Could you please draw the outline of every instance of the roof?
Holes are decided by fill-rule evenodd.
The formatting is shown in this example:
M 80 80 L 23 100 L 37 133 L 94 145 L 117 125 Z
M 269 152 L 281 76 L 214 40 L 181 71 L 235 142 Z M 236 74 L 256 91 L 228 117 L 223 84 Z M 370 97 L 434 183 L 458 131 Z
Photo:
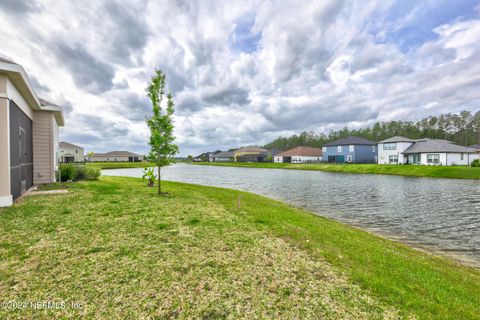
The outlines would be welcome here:
M 474 148 L 472 149 L 480 150 L 480 144 L 476 144 L 474 145 L 470 145 L 469 148 Z
M 378 143 L 387 143 L 404 142 L 416 142 L 416 140 L 411 139 L 400 136 L 395 136 L 381 141 Z
M 235 153 L 240 152 L 267 152 L 267 150 L 256 146 L 246 146 L 248 147 L 243 147 L 238 149 L 234 151 Z
M 59 143 L 59 147 L 62 148 L 79 148 L 83 149 L 82 147 L 66 142 L 63 141 Z
M 476 153 L 475 149 L 462 146 L 458 145 L 453 142 L 447 140 L 433 139 L 421 139 L 416 142 L 406 149 L 402 154 L 423 153 L 430 152 L 453 153 Z
M 225 152 L 220 152 L 214 155 L 214 157 L 219 158 L 232 158 L 234 157 L 234 153 L 232 152 L 227 151 Z
M 63 109 L 59 106 L 52 104 L 45 100 L 46 104 L 42 104 L 41 100 L 39 98 L 36 94 L 30 81 L 23 67 L 20 65 L 10 60 L 0 57 L 0 71 L 5 72 L 10 80 L 11 81 L 30 107 L 34 110 L 47 111 L 53 112 L 58 125 L 63 127 L 64 125 Z
M 112 152 L 100 153 L 95 153 L 90 157 L 104 157 L 106 156 L 113 157 L 117 156 L 118 157 L 132 156 L 137 157 L 141 156 L 141 155 L 127 151 L 110 151 Z
M 276 156 L 286 157 L 293 156 L 313 156 L 313 157 L 317 156 L 322 156 L 322 149 L 320 148 L 316 148 L 304 146 L 300 146 L 295 148 L 276 154 Z
M 376 143 L 366 139 L 360 137 L 350 136 L 349 137 L 336 140 L 332 142 L 325 144 L 325 146 L 329 146 L 348 145 L 376 145 Z

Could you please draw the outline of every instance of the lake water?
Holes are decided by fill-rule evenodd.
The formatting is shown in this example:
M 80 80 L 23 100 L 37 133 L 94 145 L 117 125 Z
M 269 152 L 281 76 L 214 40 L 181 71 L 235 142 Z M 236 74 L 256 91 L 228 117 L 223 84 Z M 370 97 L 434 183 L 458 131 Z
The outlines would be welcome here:
M 315 171 L 206 166 L 178 164 L 162 169 L 162 179 L 242 190 L 270 197 L 336 220 L 350 224 L 417 247 L 431 250 L 454 257 L 466 263 L 480 266 L 480 181 L 405 177 L 398 176 L 332 173 Z M 103 170 L 103 175 L 141 177 L 143 169 L 125 169 Z

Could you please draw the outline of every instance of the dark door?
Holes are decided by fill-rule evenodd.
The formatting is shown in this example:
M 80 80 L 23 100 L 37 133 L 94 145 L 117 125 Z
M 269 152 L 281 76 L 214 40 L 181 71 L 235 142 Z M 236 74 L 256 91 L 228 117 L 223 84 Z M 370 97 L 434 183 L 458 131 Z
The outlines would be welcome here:
M 336 156 L 336 161 L 334 162 L 339 163 L 344 163 L 345 161 L 345 156 L 341 155 L 342 156 Z
M 32 122 L 14 102 L 10 101 L 9 105 L 10 113 L 10 155 L 11 191 L 14 200 L 33 185 L 33 163 L 32 140 Z
M 283 163 L 291 163 L 291 157 L 283 157 Z
M 64 158 L 64 162 L 67 163 L 73 163 L 75 159 L 74 156 L 65 156 Z
M 128 161 L 131 162 L 135 161 L 134 160 L 133 157 L 128 157 Z

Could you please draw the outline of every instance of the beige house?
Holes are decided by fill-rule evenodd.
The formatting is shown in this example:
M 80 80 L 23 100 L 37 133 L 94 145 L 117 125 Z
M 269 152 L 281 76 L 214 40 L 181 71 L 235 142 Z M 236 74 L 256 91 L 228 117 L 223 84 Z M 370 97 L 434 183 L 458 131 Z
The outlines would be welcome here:
M 55 173 L 57 169 L 58 127 L 64 125 L 64 121 L 62 108 L 44 100 L 40 100 L 34 91 L 25 71 L 22 66 L 6 59 L 0 58 L 0 189 L 0 206 L 6 206 L 11 205 L 13 201 L 33 185 L 55 181 Z
M 85 161 L 84 152 L 84 148 L 67 142 L 62 141 L 59 144 L 58 162 L 62 163 L 83 162 Z
M 265 149 L 255 146 L 250 146 L 246 147 L 243 147 L 234 151 L 233 150 L 234 156 L 234 161 L 239 162 L 262 162 L 266 160 L 268 151 Z
M 94 153 L 94 154 L 87 157 L 87 160 L 93 162 L 142 162 L 145 158 L 141 155 L 137 154 L 127 151 L 110 151 L 112 152 L 102 153 Z

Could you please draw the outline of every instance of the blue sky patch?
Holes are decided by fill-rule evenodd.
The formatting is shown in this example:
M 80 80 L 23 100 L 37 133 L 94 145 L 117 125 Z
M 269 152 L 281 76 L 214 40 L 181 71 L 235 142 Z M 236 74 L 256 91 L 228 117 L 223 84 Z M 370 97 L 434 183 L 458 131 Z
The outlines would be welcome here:
M 234 51 L 249 53 L 255 52 L 257 50 L 259 42 L 261 38 L 261 32 L 256 33 L 252 30 L 255 22 L 255 14 L 247 14 L 240 18 L 237 22 L 234 30 L 230 37 L 230 44 Z

